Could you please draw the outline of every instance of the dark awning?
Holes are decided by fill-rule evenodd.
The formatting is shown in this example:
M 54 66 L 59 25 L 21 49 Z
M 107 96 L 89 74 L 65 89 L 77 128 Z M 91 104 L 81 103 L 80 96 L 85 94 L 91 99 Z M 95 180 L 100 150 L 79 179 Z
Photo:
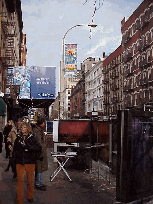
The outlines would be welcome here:
M 6 112 L 6 108 L 4 100 L 0 97 L 0 116 L 4 116 Z

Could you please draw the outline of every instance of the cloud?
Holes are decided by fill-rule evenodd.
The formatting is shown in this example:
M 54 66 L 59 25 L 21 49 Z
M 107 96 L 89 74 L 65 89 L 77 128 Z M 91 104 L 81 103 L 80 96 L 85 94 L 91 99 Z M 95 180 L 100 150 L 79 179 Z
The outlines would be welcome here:
M 92 48 L 91 49 L 91 50 L 86 53 L 89 55 L 95 53 L 95 52 L 99 47 L 103 47 L 106 46 L 107 43 L 105 39 L 103 39 L 99 42 L 98 43 L 98 44 Z

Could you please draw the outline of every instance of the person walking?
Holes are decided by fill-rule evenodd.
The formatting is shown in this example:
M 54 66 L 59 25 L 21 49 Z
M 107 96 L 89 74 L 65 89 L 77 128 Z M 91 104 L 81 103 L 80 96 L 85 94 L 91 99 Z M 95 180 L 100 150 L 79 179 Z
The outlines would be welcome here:
M 32 132 L 32 129 L 29 123 L 23 122 L 21 125 L 21 130 L 20 134 L 18 134 L 14 144 L 13 155 L 15 159 L 17 174 L 17 180 L 18 178 L 17 185 L 17 204 L 23 204 L 24 199 L 23 192 L 24 172 L 25 170 L 26 172 L 28 182 L 27 187 L 27 196 L 28 202 L 32 203 L 33 202 L 34 186 L 34 175 L 36 159 L 36 153 L 37 153 L 41 152 L 42 148 L 40 144 L 35 136 Z
M 18 118 L 17 125 L 17 130 L 18 134 L 21 129 L 21 125 L 23 121 L 23 118 Z
M 7 142 L 8 147 L 10 150 L 10 154 L 9 163 L 7 169 L 5 170 L 6 171 L 4 172 L 9 171 L 10 165 L 12 169 L 12 171 L 14 174 L 13 178 L 16 178 L 17 177 L 16 172 L 16 166 L 14 162 L 14 159 L 12 155 L 14 144 L 16 138 L 17 130 L 14 124 L 13 120 L 10 120 L 10 124 L 12 128 L 11 129 L 11 130 L 8 135 Z
M 9 133 L 10 132 L 12 127 L 11 124 L 11 123 L 9 119 L 5 127 L 4 128 L 3 133 L 5 146 L 6 156 L 6 158 L 9 158 L 10 156 L 10 149 L 8 147 L 7 140 Z
M 33 131 L 35 134 L 37 138 L 39 143 L 41 144 L 42 148 L 42 154 L 39 156 L 41 157 L 40 159 L 36 161 L 35 178 L 35 188 L 39 190 L 46 191 L 46 185 L 43 184 L 43 172 L 48 170 L 48 166 L 47 153 L 47 146 L 46 146 L 44 130 L 45 124 L 45 119 L 42 117 L 38 117 L 37 122 L 37 124 L 33 127 Z

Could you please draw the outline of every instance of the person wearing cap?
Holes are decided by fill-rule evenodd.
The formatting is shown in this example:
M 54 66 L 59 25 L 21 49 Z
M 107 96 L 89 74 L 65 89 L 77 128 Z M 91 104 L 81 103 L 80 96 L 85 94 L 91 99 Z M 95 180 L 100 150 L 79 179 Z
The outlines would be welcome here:
M 37 124 L 33 127 L 33 131 L 35 134 L 39 143 L 41 144 L 42 148 L 42 152 L 39 159 L 36 161 L 35 176 L 35 188 L 39 190 L 46 191 L 46 185 L 43 184 L 43 172 L 48 170 L 48 166 L 47 153 L 47 148 L 46 144 L 44 131 L 45 125 L 45 118 L 41 117 L 38 117 L 37 122 Z

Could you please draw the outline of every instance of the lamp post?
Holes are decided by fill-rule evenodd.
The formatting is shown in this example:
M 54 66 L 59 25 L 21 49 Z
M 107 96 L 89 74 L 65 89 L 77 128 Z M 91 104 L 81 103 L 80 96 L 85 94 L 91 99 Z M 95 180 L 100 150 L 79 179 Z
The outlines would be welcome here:
M 74 26 L 73 26 L 67 30 L 63 37 L 62 44 L 62 61 L 60 67 L 60 103 L 62 102 L 61 97 L 62 99 L 62 93 L 64 89 L 63 86 L 64 88 L 64 83 L 63 85 L 64 79 L 64 53 L 65 39 L 66 36 L 69 31 L 76 27 L 85 26 L 93 27 L 93 28 L 97 27 L 97 25 L 92 23 L 93 24 L 86 24 L 88 25 L 84 24 L 78 24 Z M 59 111 L 60 113 L 61 115 L 61 111 Z M 59 118 L 60 120 L 60 117 Z
M 64 71 L 64 52 L 65 38 L 68 32 L 74 28 L 76 27 L 85 26 L 93 27 L 94 28 L 98 26 L 95 24 L 91 24 L 85 25 L 87 24 L 78 24 L 74 26 L 73 26 L 67 30 L 63 37 L 62 44 L 62 61 L 60 71 L 60 92 L 62 92 L 62 89 L 61 84 L 62 86 L 61 80 L 63 76 L 64 78 L 64 73 L 63 75 Z

